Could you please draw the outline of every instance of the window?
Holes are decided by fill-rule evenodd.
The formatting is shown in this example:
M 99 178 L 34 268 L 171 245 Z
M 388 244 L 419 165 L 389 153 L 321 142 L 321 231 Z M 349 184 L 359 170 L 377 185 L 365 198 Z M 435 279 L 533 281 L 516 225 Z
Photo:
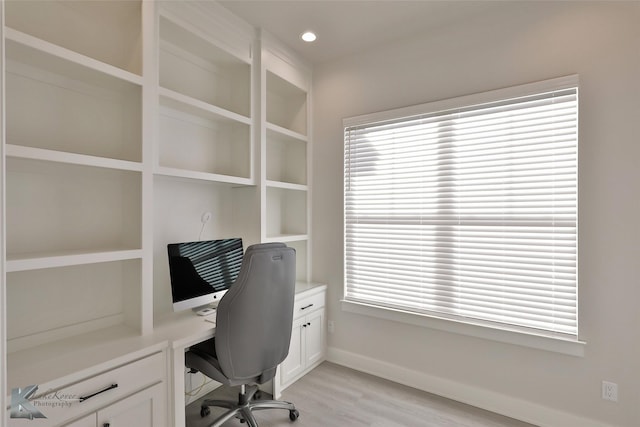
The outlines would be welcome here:
M 345 155 L 344 185 L 345 209 L 345 301 L 491 326 L 575 339 L 578 335 L 577 308 L 577 203 L 578 81 L 576 75 L 502 90 L 347 119 L 344 123 Z

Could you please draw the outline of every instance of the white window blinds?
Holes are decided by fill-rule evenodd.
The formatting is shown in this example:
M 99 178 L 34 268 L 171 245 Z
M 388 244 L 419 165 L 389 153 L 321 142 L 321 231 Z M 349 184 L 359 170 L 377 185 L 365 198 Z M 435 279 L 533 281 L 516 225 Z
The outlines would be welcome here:
M 474 102 L 474 96 L 448 101 L 444 104 L 466 103 L 455 108 L 439 109 L 444 103 L 430 104 L 345 120 L 345 300 L 465 321 L 577 337 L 577 167 L 578 101 L 577 77 L 508 89 L 481 95 L 482 103 Z M 403 115 L 423 110 L 421 114 Z M 503 98 L 515 92 L 518 96 Z

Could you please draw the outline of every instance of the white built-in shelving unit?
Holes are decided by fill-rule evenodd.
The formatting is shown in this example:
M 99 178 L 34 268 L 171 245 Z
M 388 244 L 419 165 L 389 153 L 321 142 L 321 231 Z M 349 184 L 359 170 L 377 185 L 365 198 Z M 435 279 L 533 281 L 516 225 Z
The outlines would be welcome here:
M 262 202 L 261 209 L 263 213 L 261 240 L 266 241 L 282 241 L 295 248 L 297 253 L 297 276 L 299 281 L 306 282 L 310 277 L 310 201 L 309 182 L 310 104 L 311 71 L 267 34 L 262 34 L 261 41 L 262 50 L 260 75 L 261 99 L 261 120 L 260 137 L 262 158 L 261 179 Z
M 306 282 L 310 280 L 310 100 L 311 74 L 308 66 L 274 39 L 245 23 L 214 2 L 7 0 L 4 5 L 4 138 L 0 152 L 4 165 L 0 182 L 4 182 L 1 240 L 5 245 L 0 279 L 5 299 L 0 307 L 6 326 L 3 347 L 8 355 L 5 389 L 53 379 L 107 360 L 117 360 L 118 353 L 135 351 L 138 340 L 154 335 L 154 321 L 172 311 L 166 247 L 167 243 L 241 236 L 246 244 L 282 241 L 297 249 L 297 281 Z M 115 344 L 106 351 L 92 353 L 98 336 Z M 65 361 L 54 368 L 43 363 L 46 357 Z M 212 219 L 204 225 L 200 220 L 206 211 Z M 83 356 L 74 358 L 65 353 L 67 348 Z
M 143 328 L 139 309 L 127 302 L 135 299 L 143 285 L 141 270 L 143 254 L 141 238 L 142 208 L 142 113 L 141 2 L 96 3 L 72 2 L 6 1 L 5 6 L 5 105 L 6 250 L 7 336 L 9 353 L 114 325 L 125 324 L 139 330 Z

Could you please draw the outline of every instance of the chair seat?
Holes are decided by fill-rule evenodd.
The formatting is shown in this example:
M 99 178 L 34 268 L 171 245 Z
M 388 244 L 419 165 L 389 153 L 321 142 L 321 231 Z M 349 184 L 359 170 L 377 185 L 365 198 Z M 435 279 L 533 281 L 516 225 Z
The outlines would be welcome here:
M 219 362 L 215 354 L 215 337 L 191 347 L 185 354 L 185 365 L 190 368 L 200 372 L 212 379 L 225 385 L 239 385 L 243 383 L 243 380 L 236 384 L 233 384 L 233 381 L 222 373 Z

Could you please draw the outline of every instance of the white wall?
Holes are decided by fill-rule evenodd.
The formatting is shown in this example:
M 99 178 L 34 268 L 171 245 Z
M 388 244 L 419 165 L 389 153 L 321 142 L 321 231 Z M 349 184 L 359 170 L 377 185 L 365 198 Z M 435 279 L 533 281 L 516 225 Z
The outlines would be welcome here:
M 465 22 L 316 67 L 314 71 L 313 233 L 314 279 L 329 284 L 328 319 L 335 321 L 335 333 L 328 336 L 332 359 L 453 397 L 538 424 L 558 427 L 607 425 L 631 427 L 640 425 L 640 232 L 640 2 L 515 2 L 502 4 L 494 11 Z M 580 338 L 587 341 L 585 356 L 581 358 L 490 341 L 342 312 L 339 305 L 343 283 L 342 118 L 562 76 L 575 73 L 580 74 L 579 233 L 579 294 Z M 619 402 L 613 403 L 600 399 L 602 379 L 619 383 Z

